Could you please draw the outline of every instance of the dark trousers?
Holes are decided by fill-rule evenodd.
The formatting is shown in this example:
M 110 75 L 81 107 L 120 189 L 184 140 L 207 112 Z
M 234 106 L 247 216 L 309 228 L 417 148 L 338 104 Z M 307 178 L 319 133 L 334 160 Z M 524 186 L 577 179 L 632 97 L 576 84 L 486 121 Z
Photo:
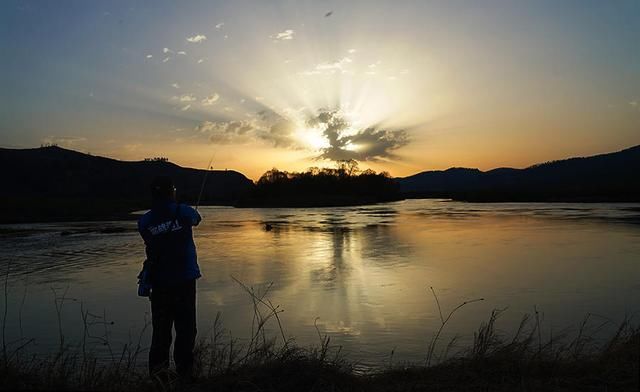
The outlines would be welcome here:
M 196 287 L 195 280 L 191 280 L 179 285 L 168 287 L 153 287 L 151 295 L 152 323 L 153 330 L 151 347 L 149 354 L 149 368 L 151 376 L 155 376 L 161 373 L 166 373 L 169 367 L 170 348 L 172 341 L 172 328 L 175 324 L 176 335 L 173 354 L 178 375 L 187 377 L 191 375 L 193 367 L 193 352 L 197 330 L 196 325 Z

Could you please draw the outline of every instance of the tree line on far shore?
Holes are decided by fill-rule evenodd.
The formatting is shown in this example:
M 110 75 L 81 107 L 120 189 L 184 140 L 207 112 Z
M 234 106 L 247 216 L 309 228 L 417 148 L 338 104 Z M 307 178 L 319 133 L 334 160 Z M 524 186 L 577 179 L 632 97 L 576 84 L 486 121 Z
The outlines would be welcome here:
M 338 161 L 335 168 L 324 168 L 312 167 L 302 172 L 292 172 L 282 171 L 275 168 L 264 173 L 257 182 L 249 197 L 242 204 L 261 206 L 261 205 L 284 206 L 309 206 L 326 205 L 333 206 L 371 203 L 398 200 L 401 198 L 397 182 L 393 180 L 387 172 L 378 173 L 371 169 L 361 170 L 355 160 Z

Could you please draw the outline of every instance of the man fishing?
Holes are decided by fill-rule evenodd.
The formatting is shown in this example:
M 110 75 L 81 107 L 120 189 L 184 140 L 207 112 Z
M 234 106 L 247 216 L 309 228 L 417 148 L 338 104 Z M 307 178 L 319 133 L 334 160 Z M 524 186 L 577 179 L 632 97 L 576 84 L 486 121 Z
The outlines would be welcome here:
M 156 177 L 151 185 L 152 208 L 139 219 L 138 229 L 144 241 L 147 259 L 141 273 L 143 283 L 151 287 L 151 294 L 145 293 L 144 285 L 139 295 L 150 295 L 152 315 L 152 340 L 149 356 L 149 370 L 152 378 L 164 379 L 168 376 L 170 347 L 172 340 L 172 329 L 175 325 L 176 334 L 173 354 L 177 375 L 183 379 L 191 379 L 193 366 L 193 352 L 196 334 L 196 280 L 201 276 L 197 260 L 196 249 L 193 239 L 192 227 L 198 225 L 201 220 L 200 214 L 190 206 L 176 203 L 176 189 L 170 177 Z

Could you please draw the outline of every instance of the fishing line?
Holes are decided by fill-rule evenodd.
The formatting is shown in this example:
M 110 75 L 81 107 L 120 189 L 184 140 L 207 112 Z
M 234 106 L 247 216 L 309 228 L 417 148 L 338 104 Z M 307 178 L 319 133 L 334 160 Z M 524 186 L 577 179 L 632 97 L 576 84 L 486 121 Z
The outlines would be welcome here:
M 211 171 L 212 167 L 212 163 L 214 159 L 216 153 L 215 150 L 211 157 L 207 166 L 202 184 L 200 190 L 195 209 L 197 211 L 201 200 L 209 173 Z

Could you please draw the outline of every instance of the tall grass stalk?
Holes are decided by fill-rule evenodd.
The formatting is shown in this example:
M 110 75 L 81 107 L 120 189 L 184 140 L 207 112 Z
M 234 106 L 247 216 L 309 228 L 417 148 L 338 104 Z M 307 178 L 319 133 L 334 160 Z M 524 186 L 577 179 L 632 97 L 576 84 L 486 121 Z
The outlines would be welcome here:
M 440 318 L 441 323 L 438 329 L 431 340 L 428 348 L 425 362 L 427 367 L 431 366 L 433 356 L 436 345 L 441 334 L 447 324 L 455 313 L 466 305 L 484 300 L 484 298 L 480 298 L 467 301 L 465 301 L 454 308 L 449 313 L 446 318 L 443 315 L 439 300 L 437 295 L 433 287 L 431 285 L 430 289 L 432 293 L 436 303 L 438 310 Z
M 6 335 L 6 327 L 8 311 L 8 295 L 9 297 L 8 288 L 8 281 L 10 273 L 10 261 L 8 261 L 5 275 L 4 284 L 4 302 L 2 324 L 2 346 L 3 360 L 5 364 L 8 362 L 7 350 Z

